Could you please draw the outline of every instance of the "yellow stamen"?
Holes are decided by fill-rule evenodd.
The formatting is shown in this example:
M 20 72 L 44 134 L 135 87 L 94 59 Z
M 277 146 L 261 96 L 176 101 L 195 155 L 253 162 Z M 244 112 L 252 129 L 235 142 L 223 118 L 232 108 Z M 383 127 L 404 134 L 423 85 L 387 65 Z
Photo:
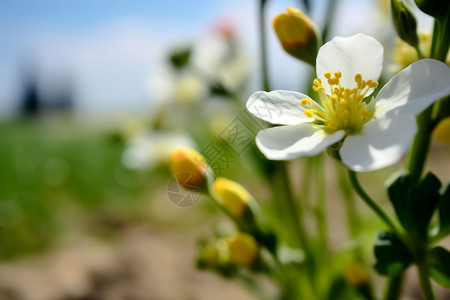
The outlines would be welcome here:
M 335 121 L 334 123 L 333 121 L 329 123 L 328 122 L 327 127 L 330 129 L 335 130 L 337 129 L 337 125 Z
M 340 79 L 342 75 L 340 71 L 328 71 L 324 73 L 331 95 L 325 94 L 325 88 L 321 81 L 318 77 L 313 81 L 314 85 L 313 88 L 317 93 L 318 91 L 323 110 L 313 106 L 310 99 L 304 98 L 300 100 L 300 105 L 312 107 L 309 109 L 305 109 L 303 114 L 307 117 L 314 118 L 313 125 L 322 128 L 328 132 L 334 132 L 338 130 L 344 130 L 347 134 L 351 135 L 359 133 L 363 128 L 365 123 L 369 121 L 374 116 L 374 107 L 371 101 L 366 102 L 362 101 L 370 91 L 378 86 L 378 82 L 371 80 L 363 80 L 362 75 L 358 73 L 354 77 L 357 87 L 351 89 L 340 86 Z
M 314 115 L 313 111 L 310 109 L 305 109 L 304 112 L 305 116 L 308 116 L 306 117 L 312 118 Z
M 302 106 L 306 106 L 307 105 L 312 106 L 312 104 L 311 100 L 307 98 L 303 98 L 300 102 Z
M 369 118 L 370 116 L 370 114 L 367 110 L 363 109 L 361 111 L 361 116 L 364 118 Z
M 369 84 L 369 87 L 372 88 L 377 88 L 378 86 L 378 82 L 371 82 L 373 83 Z

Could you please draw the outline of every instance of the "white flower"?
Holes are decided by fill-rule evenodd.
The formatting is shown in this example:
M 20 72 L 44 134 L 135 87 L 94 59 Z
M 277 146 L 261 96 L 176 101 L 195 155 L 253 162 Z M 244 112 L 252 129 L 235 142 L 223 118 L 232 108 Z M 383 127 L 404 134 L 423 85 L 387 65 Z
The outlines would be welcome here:
M 247 79 L 250 67 L 249 58 L 238 46 L 235 40 L 227 36 L 220 35 L 216 35 L 208 36 L 195 47 L 194 47 L 192 55 L 192 64 L 194 68 L 208 80 L 211 85 L 220 83 L 225 88 L 230 91 L 235 92 L 241 88 Z
M 149 131 L 144 134 L 135 137 L 128 142 L 125 150 L 122 156 L 122 161 L 125 166 L 131 169 L 151 169 L 161 164 L 165 164 L 169 161 L 170 153 L 174 148 L 181 147 L 186 147 L 195 149 L 196 147 L 195 143 L 189 135 L 181 132 L 168 132 L 158 131 Z
M 273 124 L 289 125 L 265 129 L 259 132 L 256 138 L 256 144 L 268 159 L 277 160 L 289 160 L 301 156 L 313 156 L 332 146 L 339 154 L 341 161 L 350 169 L 357 171 L 368 171 L 385 167 L 398 162 L 408 148 L 417 130 L 415 117 L 435 101 L 450 93 L 450 68 L 444 63 L 431 59 L 423 59 L 409 66 L 394 77 L 381 89 L 376 98 L 366 99 L 378 85 L 377 81 L 382 70 L 383 46 L 373 38 L 362 34 L 358 34 L 347 38 L 337 37 L 320 48 L 317 58 L 316 66 L 318 78 L 314 82 L 314 89 L 319 95 L 321 105 L 304 94 L 289 91 L 256 92 L 248 100 L 247 109 L 257 117 Z
M 209 88 L 204 79 L 200 76 L 191 68 L 186 68 L 185 70 L 177 72 L 168 68 L 159 70 L 151 79 L 150 86 L 155 106 L 163 106 L 176 101 L 183 104 L 190 105 L 206 99 L 209 93 Z

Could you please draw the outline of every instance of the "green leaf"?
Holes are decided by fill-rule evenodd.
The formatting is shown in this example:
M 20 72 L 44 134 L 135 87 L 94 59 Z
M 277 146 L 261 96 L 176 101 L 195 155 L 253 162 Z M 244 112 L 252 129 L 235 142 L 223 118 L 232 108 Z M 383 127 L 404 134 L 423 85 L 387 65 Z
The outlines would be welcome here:
M 406 173 L 402 173 L 391 183 L 390 183 L 387 189 L 390 201 L 393 205 L 398 219 L 406 231 L 411 231 L 414 223 L 413 222 L 414 218 L 412 212 L 411 189 L 412 183 L 410 175 Z
M 412 190 L 413 194 L 412 194 L 414 210 L 414 216 L 416 220 L 418 229 L 422 236 L 426 236 L 429 224 L 435 210 L 437 206 L 438 202 L 441 197 L 439 191 L 442 185 L 440 181 L 434 174 L 430 172 L 425 177 L 419 185 L 418 187 Z
M 413 262 L 413 257 L 405 246 L 397 236 L 390 232 L 379 232 L 376 239 L 375 244 L 374 250 L 377 261 L 375 265 L 375 269 L 382 275 L 387 275 L 391 276 L 402 272 Z
M 447 288 L 450 288 L 450 252 L 442 247 L 435 247 L 430 251 L 428 256 L 430 269 L 430 276 L 437 282 L 441 285 Z
M 441 197 L 439 201 L 438 208 L 439 206 L 439 232 L 444 235 L 450 233 L 450 183 L 448 183 L 446 188 Z
M 395 179 L 388 187 L 388 193 L 397 215 L 400 222 L 406 231 L 412 235 L 417 234 L 424 238 L 427 234 L 428 226 L 440 198 L 439 191 L 441 184 L 438 178 L 433 173 L 428 173 L 422 181 L 416 186 L 413 183 L 409 175 L 410 174 L 402 174 Z

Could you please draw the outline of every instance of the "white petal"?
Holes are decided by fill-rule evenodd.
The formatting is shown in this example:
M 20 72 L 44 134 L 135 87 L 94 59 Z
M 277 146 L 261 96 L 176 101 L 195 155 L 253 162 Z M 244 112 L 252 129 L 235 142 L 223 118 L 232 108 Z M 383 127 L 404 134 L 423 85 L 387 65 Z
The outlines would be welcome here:
M 450 69 L 446 64 L 436 60 L 430 59 L 423 59 L 410 65 L 395 76 L 381 89 L 376 98 L 376 117 L 382 117 L 386 116 L 390 118 L 395 116 L 408 114 L 416 116 L 438 99 L 442 98 L 450 93 Z
M 256 144 L 261 151 L 268 159 L 275 160 L 290 160 L 302 156 L 313 156 L 323 151 L 329 146 L 339 141 L 344 135 L 344 131 L 339 131 L 333 134 L 328 135 L 322 130 L 314 127 L 307 123 L 297 125 L 285 126 L 270 128 L 260 131 L 256 137 Z
M 342 87 L 351 89 L 357 87 L 354 77 L 357 73 L 362 75 L 363 81 L 371 80 L 378 81 L 382 70 L 383 58 L 383 47 L 377 40 L 369 36 L 362 34 L 358 34 L 347 38 L 341 37 L 336 37 L 322 46 L 319 50 L 316 63 L 317 73 L 317 77 L 321 79 L 324 85 L 326 94 L 330 94 L 330 89 L 323 74 L 328 71 L 334 72 L 339 70 L 342 75 L 340 82 Z M 372 89 L 367 94 L 367 96 L 374 90 Z
M 307 96 L 298 92 L 288 91 L 276 90 L 268 93 L 263 91 L 255 92 L 248 100 L 246 104 L 247 110 L 257 117 L 268 122 L 273 124 L 294 125 L 313 121 L 313 118 L 309 118 L 304 115 L 304 108 L 299 102 L 304 98 L 308 98 L 315 107 L 320 106 Z
M 386 167 L 399 161 L 409 147 L 417 130 L 417 126 L 414 117 L 410 116 L 401 116 L 394 119 L 375 119 L 367 123 L 362 134 L 347 137 L 340 151 L 342 162 L 350 169 L 356 171 L 369 171 Z

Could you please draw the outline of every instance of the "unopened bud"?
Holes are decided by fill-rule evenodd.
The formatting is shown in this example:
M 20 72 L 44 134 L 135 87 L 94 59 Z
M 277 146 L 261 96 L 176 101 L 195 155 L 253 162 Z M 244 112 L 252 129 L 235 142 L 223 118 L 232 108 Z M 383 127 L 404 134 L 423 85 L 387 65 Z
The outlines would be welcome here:
M 317 53 L 320 46 L 320 39 L 321 41 L 319 30 L 316 24 L 301 11 L 292 7 L 288 7 L 286 11 L 276 16 L 273 20 L 273 27 L 285 51 L 291 55 L 312 65 L 315 65 Z
M 394 26 L 399 37 L 406 42 L 412 46 L 417 48 L 419 40 L 418 36 L 416 31 L 417 27 L 416 19 L 410 7 L 402 0 L 391 0 L 391 13 L 393 21 Z
M 245 214 L 249 212 L 249 202 L 251 201 L 252 197 L 248 191 L 244 187 L 239 184 L 235 182 L 222 177 L 218 177 L 213 184 L 213 188 L 215 192 L 219 195 L 223 205 L 231 214 L 238 218 L 244 218 Z
M 433 136 L 440 141 L 446 143 L 450 144 L 450 117 L 448 117 L 440 121 L 436 127 L 433 132 Z
M 230 259 L 234 262 L 239 265 L 250 266 L 255 262 L 258 256 L 259 250 L 258 244 L 255 239 L 251 235 L 244 233 L 239 233 L 232 237 L 228 238 L 227 243 L 228 241 L 228 246 L 230 253 Z
M 172 151 L 170 155 L 170 169 L 172 174 L 175 178 L 178 184 L 186 188 L 198 188 L 203 186 L 206 180 L 206 173 L 208 169 L 208 166 L 205 160 L 201 154 L 194 150 L 189 148 L 177 148 Z
M 364 266 L 360 263 L 354 261 L 349 263 L 346 267 L 344 271 L 344 275 L 348 283 L 353 286 L 359 288 L 365 285 L 369 282 L 369 275 L 367 271 Z

